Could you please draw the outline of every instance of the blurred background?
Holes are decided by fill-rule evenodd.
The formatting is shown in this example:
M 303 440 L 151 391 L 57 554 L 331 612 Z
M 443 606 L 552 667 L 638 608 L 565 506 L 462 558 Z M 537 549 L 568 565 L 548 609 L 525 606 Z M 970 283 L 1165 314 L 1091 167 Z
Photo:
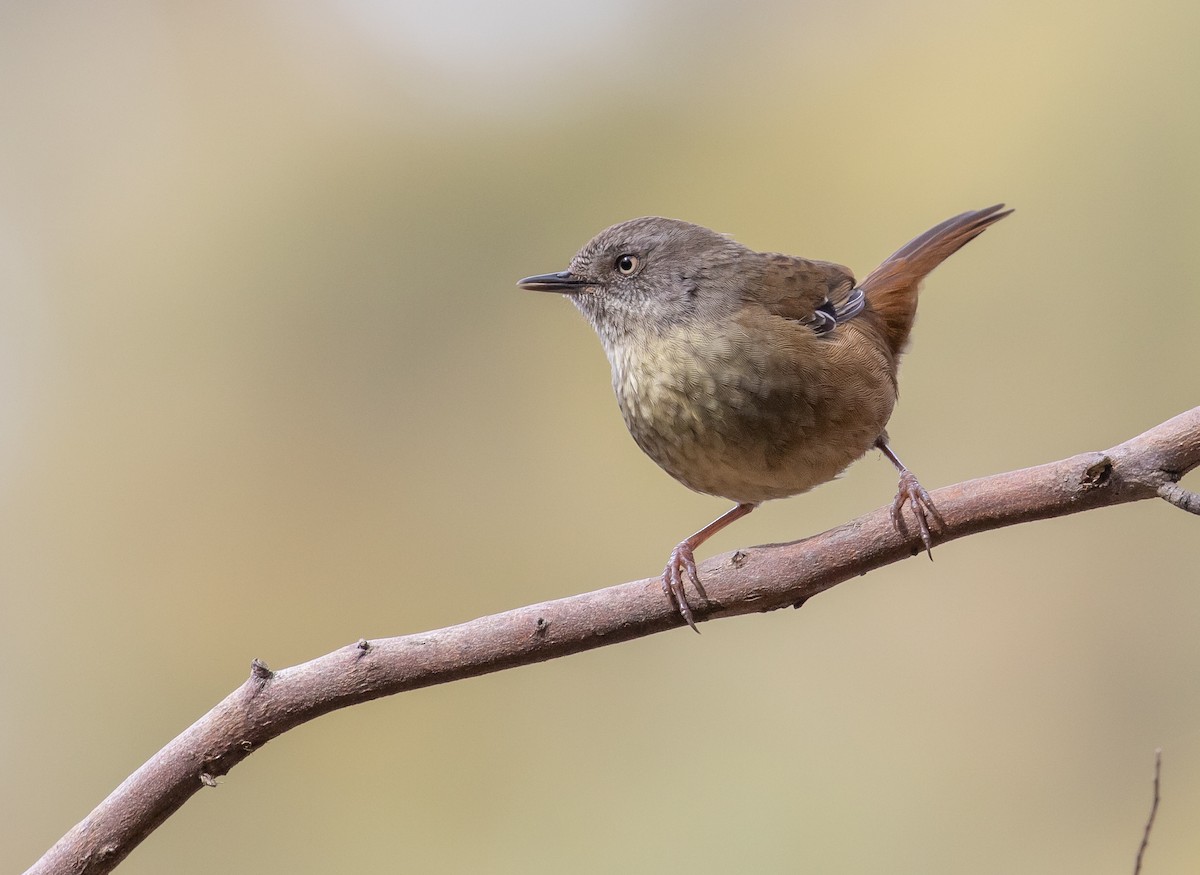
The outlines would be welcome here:
M 928 283 L 892 426 L 893 446 L 929 487 L 1108 447 L 1199 403 L 1200 5 L 1180 3 L 815 0 L 799 3 L 282 1 L 250 3 L 7 3 L 0 7 L 0 441 L 0 870 L 25 868 L 140 764 L 244 680 L 253 657 L 284 668 L 358 639 L 410 633 L 658 573 L 672 545 L 727 507 L 675 484 L 638 451 L 619 421 L 600 344 L 567 301 L 514 289 L 517 277 L 559 269 L 600 228 L 635 215 L 666 214 L 714 227 L 751 246 L 840 261 L 863 274 L 917 233 L 957 212 L 1005 200 L 1018 212 L 952 259 Z M 1164 747 L 1164 796 L 1145 871 L 1191 871 L 1200 855 L 1200 589 L 1195 568 L 1200 521 L 1157 501 L 974 536 L 836 588 L 803 608 L 720 623 L 355 707 L 291 731 L 195 797 L 123 863 L 121 872 L 316 872 L 393 869 L 442 872 L 1130 872 L 1150 801 L 1153 749 Z M 808 535 L 891 501 L 896 478 L 875 453 L 832 485 L 765 508 L 716 538 L 703 554 Z

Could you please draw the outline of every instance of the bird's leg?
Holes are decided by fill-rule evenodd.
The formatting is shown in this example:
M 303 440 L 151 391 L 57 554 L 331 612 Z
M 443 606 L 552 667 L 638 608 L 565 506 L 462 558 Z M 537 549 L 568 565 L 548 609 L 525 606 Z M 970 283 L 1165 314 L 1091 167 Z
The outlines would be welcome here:
M 693 614 L 686 600 L 684 575 L 702 592 L 694 558 L 694 550 L 728 525 L 746 515 L 757 507 L 758 503 L 740 503 L 677 545 L 673 550 L 662 576 L 662 584 L 665 595 L 678 607 L 680 613 L 689 626 L 698 633 Z
M 892 463 L 900 473 L 898 492 L 891 510 L 893 524 L 901 534 L 907 534 L 902 515 L 903 507 L 908 504 L 918 525 L 922 541 L 928 555 L 932 560 L 932 539 L 929 523 L 929 517 L 938 518 L 938 513 L 927 491 L 921 486 L 916 477 L 900 460 L 890 447 L 884 435 L 876 440 L 875 445 Z

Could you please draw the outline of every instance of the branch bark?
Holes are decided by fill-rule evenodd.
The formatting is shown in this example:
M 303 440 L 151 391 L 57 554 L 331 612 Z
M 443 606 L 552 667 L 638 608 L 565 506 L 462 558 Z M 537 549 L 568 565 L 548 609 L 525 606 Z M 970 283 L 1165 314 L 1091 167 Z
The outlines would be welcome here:
M 256 659 L 248 680 L 140 767 L 29 869 L 30 873 L 106 873 L 201 788 L 209 785 L 267 742 L 294 727 L 333 710 L 396 693 L 551 659 L 660 632 L 682 625 L 681 616 L 663 593 L 657 577 L 517 609 L 431 632 L 352 644 L 303 664 L 273 672 Z M 947 541 L 999 527 L 1155 497 L 1200 515 L 1200 496 L 1177 482 L 1200 463 L 1200 406 L 1106 451 L 1085 453 L 1053 463 L 965 482 L 932 493 L 938 511 L 937 542 Z M 914 532 L 897 532 L 885 507 L 821 534 L 795 542 L 757 547 L 716 556 L 701 565 L 705 592 L 689 597 L 698 621 L 796 606 L 837 584 L 919 552 L 921 546 Z

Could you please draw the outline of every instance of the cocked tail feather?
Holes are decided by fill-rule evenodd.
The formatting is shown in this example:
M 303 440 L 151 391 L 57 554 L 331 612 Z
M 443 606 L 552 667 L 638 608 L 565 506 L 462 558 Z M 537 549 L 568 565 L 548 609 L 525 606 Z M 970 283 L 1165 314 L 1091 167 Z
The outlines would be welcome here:
M 914 320 L 920 283 L 932 270 L 991 225 L 1014 211 L 1005 209 L 1002 203 L 987 208 L 964 213 L 949 219 L 918 236 L 898 250 L 867 276 L 858 286 L 865 295 L 871 311 L 879 317 L 884 335 L 894 355 L 899 355 L 906 345 Z

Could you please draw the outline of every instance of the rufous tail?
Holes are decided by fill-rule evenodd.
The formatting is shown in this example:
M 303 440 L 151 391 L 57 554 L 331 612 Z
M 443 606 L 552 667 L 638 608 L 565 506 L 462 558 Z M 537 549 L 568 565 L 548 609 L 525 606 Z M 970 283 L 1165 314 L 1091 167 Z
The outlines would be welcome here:
M 1002 203 L 987 208 L 964 213 L 944 221 L 912 240 L 892 255 L 866 277 L 858 286 L 864 293 L 870 310 L 878 315 L 893 355 L 899 355 L 906 345 L 916 312 L 919 285 L 924 278 L 943 261 L 991 225 L 1014 211 L 1005 209 Z

